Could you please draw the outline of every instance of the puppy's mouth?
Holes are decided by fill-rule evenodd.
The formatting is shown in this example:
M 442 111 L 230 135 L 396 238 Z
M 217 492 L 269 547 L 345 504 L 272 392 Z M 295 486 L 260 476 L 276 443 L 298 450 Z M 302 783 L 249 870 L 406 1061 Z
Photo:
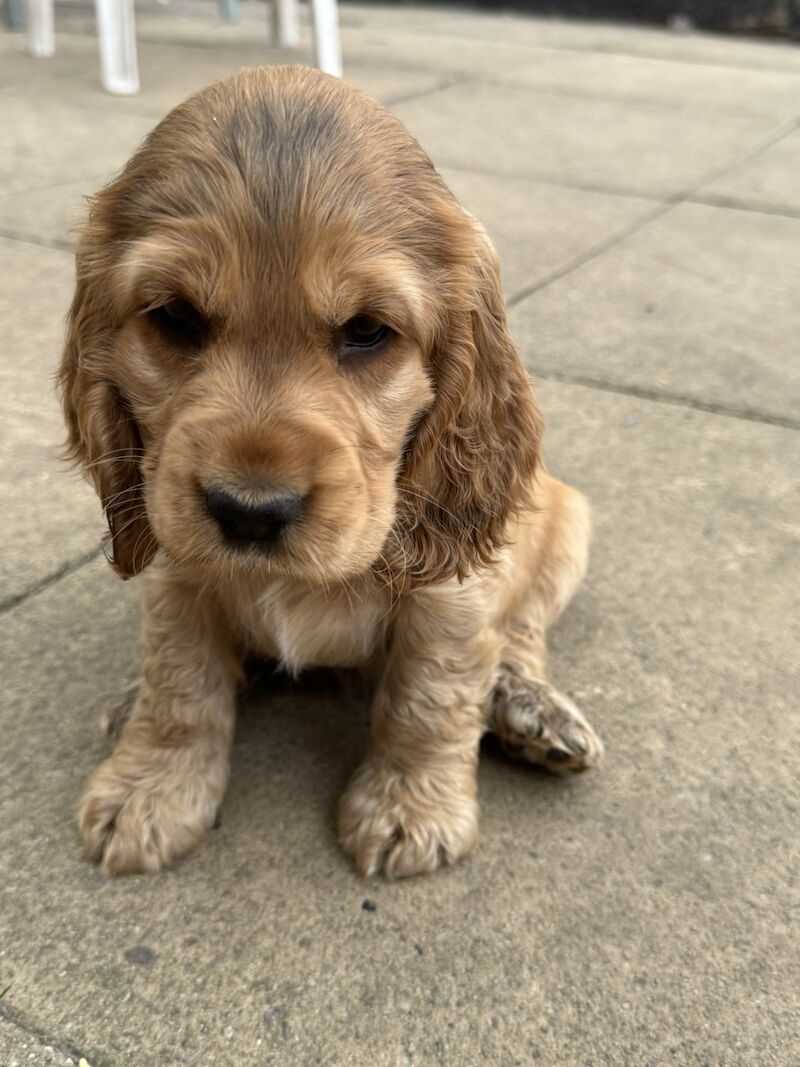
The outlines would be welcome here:
M 263 581 L 275 577 L 325 583 L 367 572 L 379 554 L 393 515 L 394 495 L 381 484 L 374 490 L 367 475 L 354 462 L 338 465 L 326 455 L 305 457 L 299 449 L 293 465 L 262 462 L 248 465 L 226 455 L 207 461 L 201 452 L 193 470 L 177 463 L 162 464 L 154 484 L 150 512 L 154 532 L 168 560 L 190 575 L 199 578 Z M 392 472 L 387 470 L 385 482 L 390 487 Z

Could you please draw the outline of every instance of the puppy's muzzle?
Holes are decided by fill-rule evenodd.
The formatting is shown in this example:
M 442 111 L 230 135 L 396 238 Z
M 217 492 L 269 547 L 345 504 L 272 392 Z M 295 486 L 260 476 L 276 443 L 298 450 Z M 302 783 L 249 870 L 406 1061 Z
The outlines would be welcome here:
M 227 541 L 243 547 L 255 543 L 265 547 L 274 544 L 281 536 L 300 516 L 304 497 L 290 493 L 278 494 L 255 501 L 247 501 L 220 487 L 210 487 L 205 494 L 206 508 Z

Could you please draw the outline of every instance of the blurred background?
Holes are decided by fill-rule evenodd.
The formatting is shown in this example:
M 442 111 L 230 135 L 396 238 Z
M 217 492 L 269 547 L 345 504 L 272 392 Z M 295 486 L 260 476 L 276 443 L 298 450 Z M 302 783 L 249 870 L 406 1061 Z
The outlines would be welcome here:
M 553 1067 L 786 1067 L 800 1061 L 796 912 L 800 882 L 797 563 L 800 538 L 800 51 L 796 0 L 544 0 L 540 3 L 356 3 L 270 6 L 254 0 L 99 0 L 97 11 L 83 0 L 3 0 L 0 40 L 0 475 L 3 529 L 0 626 L 4 679 L 0 729 L 0 995 L 0 1064 L 132 1065 L 535 1065 Z M 482 840 L 468 862 L 434 877 L 400 884 L 359 881 L 336 844 L 333 813 L 337 796 L 367 741 L 367 709 L 355 699 L 309 690 L 254 691 L 243 704 L 222 827 L 187 861 L 160 876 L 106 881 L 82 858 L 72 813 L 83 779 L 106 752 L 96 721 L 137 685 L 137 586 L 118 582 L 102 558 L 103 517 L 93 492 L 57 458 L 63 428 L 52 385 L 74 280 L 73 249 L 86 198 L 111 177 L 161 116 L 193 90 L 251 64 L 319 62 L 385 102 L 422 142 L 456 194 L 487 226 L 499 250 L 512 332 L 545 410 L 547 464 L 589 494 L 595 509 L 595 548 L 587 582 L 553 635 L 553 680 L 583 705 L 607 744 L 606 766 L 573 782 L 554 781 L 486 750 L 481 764 Z

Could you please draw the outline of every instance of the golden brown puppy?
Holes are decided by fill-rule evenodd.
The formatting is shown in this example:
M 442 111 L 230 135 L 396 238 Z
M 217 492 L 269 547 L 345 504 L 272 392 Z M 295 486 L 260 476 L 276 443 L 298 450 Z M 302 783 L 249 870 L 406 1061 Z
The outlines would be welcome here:
M 546 682 L 545 628 L 561 612 L 585 571 L 590 517 L 585 499 L 537 468 L 541 427 L 530 384 L 507 332 L 496 258 L 485 232 L 457 203 L 420 147 L 386 109 L 347 85 L 306 68 L 248 70 L 191 98 L 162 120 L 121 174 L 94 199 L 78 252 L 77 285 L 60 376 L 72 454 L 92 476 L 109 520 L 113 566 L 125 578 L 144 570 L 143 682 L 114 754 L 91 776 L 79 807 L 87 850 L 110 873 L 156 869 L 192 848 L 212 824 L 226 788 L 240 663 L 248 650 L 280 659 L 289 669 L 327 665 L 365 668 L 375 679 L 372 747 L 340 802 L 340 838 L 361 872 L 409 875 L 458 860 L 477 837 L 476 765 L 481 734 L 491 728 L 514 753 L 558 771 L 580 770 L 599 760 L 601 744 L 577 708 Z

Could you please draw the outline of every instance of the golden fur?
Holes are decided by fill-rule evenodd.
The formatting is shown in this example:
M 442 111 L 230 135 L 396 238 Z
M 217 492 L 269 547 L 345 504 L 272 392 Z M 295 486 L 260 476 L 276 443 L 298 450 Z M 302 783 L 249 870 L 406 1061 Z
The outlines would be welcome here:
M 123 578 L 143 572 L 142 688 L 116 748 L 90 779 L 79 807 L 87 850 L 109 873 L 156 869 L 190 849 L 212 824 L 225 792 L 240 664 L 248 651 L 275 657 L 292 670 L 325 665 L 364 668 L 374 680 L 372 746 L 340 802 L 340 838 L 361 872 L 408 875 L 459 859 L 477 838 L 476 767 L 480 735 L 490 727 L 510 751 L 558 771 L 581 770 L 598 760 L 602 746 L 578 710 L 546 682 L 545 629 L 564 607 L 584 572 L 590 528 L 587 502 L 538 468 L 541 426 L 530 384 L 507 332 L 496 257 L 484 231 L 456 202 L 422 150 L 389 111 L 340 81 L 296 67 L 250 70 L 199 93 L 167 115 L 114 181 L 94 199 L 77 254 L 77 285 L 60 376 L 71 452 L 93 479 L 109 520 L 111 561 Z M 221 486 L 243 506 L 258 507 L 283 493 L 302 501 L 302 512 L 273 545 L 228 543 L 209 512 L 210 486 Z M 369 353 L 350 342 L 354 321 L 371 323 L 381 343 Z

